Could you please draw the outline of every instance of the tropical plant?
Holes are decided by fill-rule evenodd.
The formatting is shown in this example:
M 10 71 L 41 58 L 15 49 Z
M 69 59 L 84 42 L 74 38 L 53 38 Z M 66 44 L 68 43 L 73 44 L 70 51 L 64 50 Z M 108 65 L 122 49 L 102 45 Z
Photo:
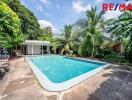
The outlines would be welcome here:
M 78 39 L 78 38 L 77 34 L 74 33 L 72 27 L 72 25 L 65 25 L 64 31 L 62 33 L 60 38 L 56 38 L 54 45 L 56 48 L 61 48 L 61 53 L 62 55 L 65 51 L 66 55 L 68 53 L 73 53 L 74 49 L 73 51 L 73 46 L 74 48 L 77 43 Z
M 26 6 L 21 5 L 19 0 L 1 0 L 4 2 L 17 14 L 20 20 L 21 26 L 21 30 L 24 35 L 26 35 L 27 39 L 32 39 L 30 40 L 34 39 L 38 39 L 39 36 L 40 38 L 41 34 L 41 30 L 38 22 L 37 19 L 32 12 L 25 7 Z
M 20 21 L 18 17 L 15 12 L 12 11 L 4 2 L 0 1 L 0 40 L 2 47 L 7 48 L 11 51 L 13 51 L 16 46 L 23 40 L 22 35 L 20 31 Z
M 115 21 L 113 23 L 109 24 L 108 31 L 109 32 L 113 33 L 116 37 L 116 40 L 120 41 L 121 42 L 122 42 L 127 39 L 128 41 L 126 47 L 125 45 L 125 50 L 126 58 L 128 58 L 132 63 L 132 11 L 126 11 L 122 13 L 118 18 L 119 19 L 115 19 Z
M 92 58 L 95 56 L 98 46 L 102 41 L 101 37 L 102 39 L 101 31 L 102 33 L 102 29 L 106 28 L 104 26 L 104 22 L 102 17 L 104 13 L 102 12 L 101 11 L 98 15 L 97 12 L 97 8 L 95 7 L 94 9 L 92 6 L 90 11 L 89 9 L 86 13 L 87 17 L 86 21 L 87 23 L 84 29 L 83 30 L 83 39 L 84 37 L 82 44 L 79 49 L 79 54 L 84 55 L 91 55 Z
M 38 38 L 39 40 L 43 40 L 48 41 L 51 43 L 55 42 L 54 41 L 52 30 L 52 28 L 50 27 L 46 27 L 41 30 L 42 35 L 39 37 Z

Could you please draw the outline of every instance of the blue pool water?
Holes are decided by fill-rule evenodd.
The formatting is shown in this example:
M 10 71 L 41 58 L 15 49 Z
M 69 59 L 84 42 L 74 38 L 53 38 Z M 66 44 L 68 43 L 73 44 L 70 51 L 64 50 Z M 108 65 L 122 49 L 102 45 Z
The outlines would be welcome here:
M 92 62 L 88 61 L 85 61 L 73 59 L 68 58 L 61 56 L 49 55 L 47 56 L 38 56 L 30 57 L 34 65 L 38 67 L 48 78 L 51 81 L 55 83 L 61 83 L 69 80 L 80 75 L 88 72 L 95 69 L 100 67 L 105 64 Z

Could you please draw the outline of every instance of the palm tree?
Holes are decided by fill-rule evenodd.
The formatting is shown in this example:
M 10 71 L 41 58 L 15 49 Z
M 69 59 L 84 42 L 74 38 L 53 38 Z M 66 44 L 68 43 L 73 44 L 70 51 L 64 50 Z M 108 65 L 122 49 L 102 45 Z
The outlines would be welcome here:
M 77 43 L 74 42 L 76 42 L 78 37 L 76 36 L 75 35 L 72 29 L 72 25 L 65 25 L 64 31 L 62 32 L 61 37 L 56 39 L 53 45 L 56 47 L 61 48 L 61 53 L 62 55 L 65 51 L 65 53 L 69 53 L 71 50 L 73 53 L 73 49 L 72 46 Z
M 94 9 L 92 6 L 90 11 L 89 9 L 86 13 L 87 17 L 86 22 L 87 20 L 87 23 L 84 29 L 83 30 L 84 35 L 83 33 L 83 35 L 84 39 L 82 44 L 80 48 L 82 50 L 86 53 L 87 51 L 90 55 L 91 52 L 91 57 L 93 58 L 95 54 L 95 50 L 100 41 L 101 37 L 102 27 L 104 30 L 104 22 L 102 18 L 102 17 L 104 13 L 102 12 L 101 11 L 98 15 L 97 12 L 97 8 L 95 7 Z
M 122 42 L 126 39 L 128 39 L 128 42 L 126 46 L 126 50 L 124 51 L 128 52 L 128 56 L 131 57 L 132 57 L 132 55 L 129 54 L 132 54 L 132 11 L 125 11 L 117 18 L 119 19 L 116 19 L 112 22 L 114 23 L 110 23 L 108 28 L 108 32 L 109 32 L 113 33 L 116 37 L 118 41 Z

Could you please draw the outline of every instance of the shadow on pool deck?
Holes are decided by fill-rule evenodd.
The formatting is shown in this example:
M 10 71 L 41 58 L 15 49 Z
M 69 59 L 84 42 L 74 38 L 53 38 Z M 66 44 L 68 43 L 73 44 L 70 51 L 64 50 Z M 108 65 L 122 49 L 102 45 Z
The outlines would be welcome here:
M 110 77 L 100 85 L 100 87 L 95 90 L 94 93 L 91 94 L 87 100 L 132 100 L 132 73 L 131 68 L 120 66 L 118 67 L 114 67 L 114 70 L 111 71 L 111 73 L 104 74 L 103 77 Z

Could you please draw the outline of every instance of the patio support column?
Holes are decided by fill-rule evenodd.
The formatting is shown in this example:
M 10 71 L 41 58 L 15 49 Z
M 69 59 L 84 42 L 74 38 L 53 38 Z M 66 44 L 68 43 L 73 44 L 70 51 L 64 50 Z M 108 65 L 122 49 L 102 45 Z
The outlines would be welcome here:
M 50 46 L 47 46 L 47 53 L 50 54 Z
M 33 54 L 33 44 L 32 46 L 32 56 Z
M 25 45 L 20 46 L 22 47 L 22 54 L 25 55 L 24 49 Z
M 49 55 L 50 53 L 50 46 L 48 46 L 49 48 Z
M 42 56 L 43 54 L 43 44 L 42 46 Z
M 54 48 L 54 54 L 56 54 L 56 48 Z
M 25 50 L 25 45 L 22 45 L 22 51 L 23 55 L 26 55 Z
M 23 55 L 23 45 L 21 45 L 21 52 Z
M 28 51 L 27 50 L 27 45 L 24 45 L 24 53 L 26 56 Z
M 48 50 L 48 46 L 46 46 L 47 54 L 49 53 Z

